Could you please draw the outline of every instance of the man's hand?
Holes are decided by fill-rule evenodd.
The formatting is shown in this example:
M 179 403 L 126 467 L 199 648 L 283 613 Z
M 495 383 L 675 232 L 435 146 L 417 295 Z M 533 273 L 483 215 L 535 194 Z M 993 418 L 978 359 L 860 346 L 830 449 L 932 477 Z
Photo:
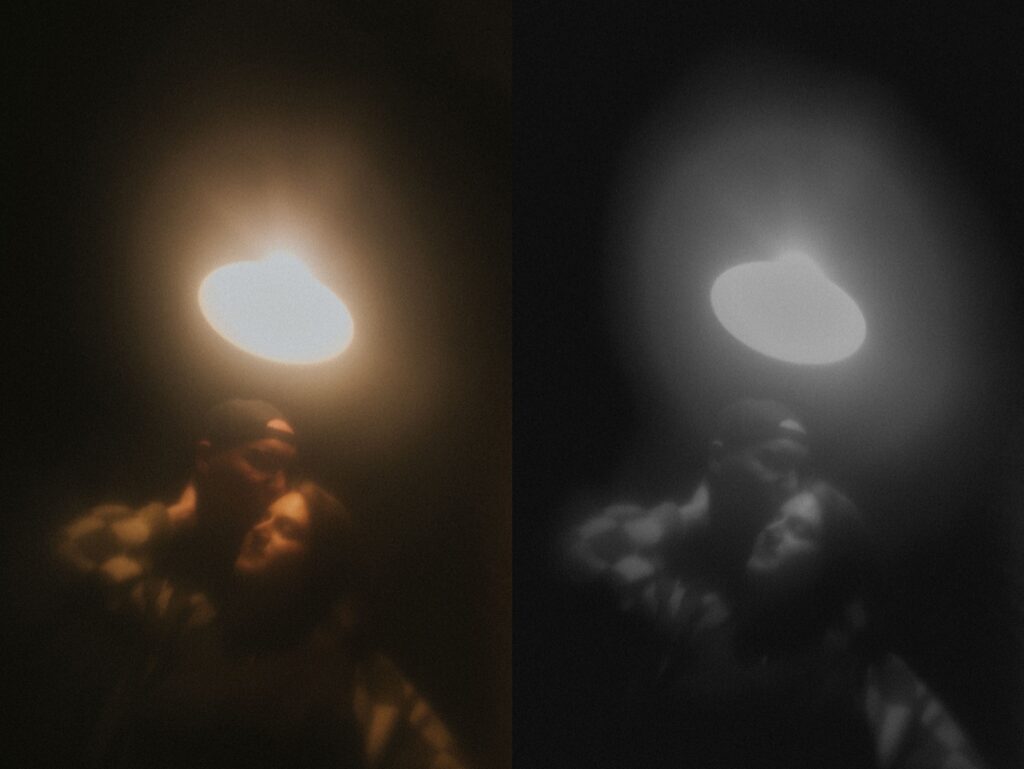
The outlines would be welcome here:
M 195 516 L 196 508 L 196 491 L 194 482 L 190 481 L 185 487 L 178 501 L 172 504 L 167 507 L 168 518 L 174 527 L 184 524 L 193 520 Z

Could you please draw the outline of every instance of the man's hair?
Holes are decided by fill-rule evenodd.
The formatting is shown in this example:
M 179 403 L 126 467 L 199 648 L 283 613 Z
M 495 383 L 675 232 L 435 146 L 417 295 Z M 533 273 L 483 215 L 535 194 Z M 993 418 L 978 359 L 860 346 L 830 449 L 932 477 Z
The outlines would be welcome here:
M 726 450 L 738 450 L 759 442 L 779 438 L 789 438 L 806 445 L 807 435 L 805 428 L 793 410 L 778 401 L 764 399 L 744 398 L 727 406 L 720 412 L 712 440 L 719 441 Z
M 268 426 L 268 422 L 275 420 L 288 421 L 282 412 L 276 407 L 268 402 L 260 400 L 230 399 L 214 406 L 207 412 L 200 428 L 198 437 L 209 441 L 214 448 L 219 450 L 229 448 L 251 441 L 269 437 L 279 439 L 294 445 L 295 439 L 294 434 Z

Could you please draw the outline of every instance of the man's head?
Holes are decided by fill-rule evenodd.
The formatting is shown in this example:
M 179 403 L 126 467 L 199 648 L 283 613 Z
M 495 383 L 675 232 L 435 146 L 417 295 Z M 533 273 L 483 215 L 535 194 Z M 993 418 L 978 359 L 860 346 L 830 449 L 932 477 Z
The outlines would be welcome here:
M 747 553 L 758 531 L 762 528 L 781 502 L 797 489 L 801 470 L 808 453 L 807 432 L 793 411 L 782 404 L 771 400 L 744 399 L 731 404 L 721 412 L 711 445 L 708 469 L 708 481 L 712 496 L 712 524 L 724 535 L 734 539 L 737 550 Z
M 263 401 L 234 399 L 215 405 L 206 415 L 197 445 L 195 470 L 198 504 L 207 525 L 243 532 L 262 514 L 270 503 L 286 491 L 286 475 L 296 455 L 294 430 L 277 408 Z

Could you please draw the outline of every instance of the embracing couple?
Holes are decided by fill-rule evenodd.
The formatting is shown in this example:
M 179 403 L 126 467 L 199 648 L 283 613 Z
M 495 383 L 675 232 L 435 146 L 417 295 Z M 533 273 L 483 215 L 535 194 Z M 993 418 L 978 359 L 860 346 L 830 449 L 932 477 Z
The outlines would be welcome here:
M 600 587 L 610 606 L 629 619 L 630 634 L 617 637 L 625 701 L 617 707 L 623 721 L 615 765 L 626 767 L 692 766 L 741 767 L 981 767 L 980 759 L 947 710 L 901 659 L 884 648 L 866 610 L 870 549 L 864 518 L 851 500 L 826 481 L 804 474 L 811 445 L 803 422 L 787 407 L 774 401 L 746 399 L 730 405 L 720 414 L 711 443 L 705 478 L 687 504 L 664 503 L 652 509 L 626 504 L 609 506 L 570 531 L 567 558 L 572 575 L 581 584 Z
M 396 767 L 445 769 L 463 766 L 447 729 L 399 670 L 366 639 L 358 603 L 361 554 L 351 516 L 335 496 L 317 484 L 291 477 L 299 443 L 293 425 L 276 407 L 259 400 L 230 400 L 208 411 L 198 438 L 192 476 L 177 501 L 134 508 L 118 504 L 95 507 L 60 530 L 56 549 L 60 565 L 71 581 L 87 587 L 132 637 L 132 654 L 101 715 L 86 763 L 99 766 Z

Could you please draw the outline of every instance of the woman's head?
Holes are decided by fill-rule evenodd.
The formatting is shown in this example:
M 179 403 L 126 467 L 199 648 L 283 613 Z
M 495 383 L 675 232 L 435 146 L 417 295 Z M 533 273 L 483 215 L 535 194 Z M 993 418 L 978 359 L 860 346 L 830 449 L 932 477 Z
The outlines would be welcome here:
M 861 514 L 849 499 L 829 484 L 817 479 L 808 483 L 782 504 L 774 517 L 758 535 L 746 567 L 747 575 L 756 586 L 783 597 L 812 597 L 836 606 L 849 600 L 863 587 L 867 555 L 866 528 Z
M 310 517 L 309 507 L 303 495 L 296 491 L 286 493 L 270 504 L 256 524 L 246 533 L 234 567 L 240 575 L 265 577 L 275 575 L 297 574 L 306 568 L 310 544 Z
M 307 598 L 336 595 L 348 588 L 351 575 L 352 557 L 354 552 L 352 522 L 348 512 L 334 496 L 313 482 L 303 481 L 270 504 L 262 517 L 246 534 L 234 565 L 236 575 L 246 582 L 275 592 L 288 591 L 300 592 Z

